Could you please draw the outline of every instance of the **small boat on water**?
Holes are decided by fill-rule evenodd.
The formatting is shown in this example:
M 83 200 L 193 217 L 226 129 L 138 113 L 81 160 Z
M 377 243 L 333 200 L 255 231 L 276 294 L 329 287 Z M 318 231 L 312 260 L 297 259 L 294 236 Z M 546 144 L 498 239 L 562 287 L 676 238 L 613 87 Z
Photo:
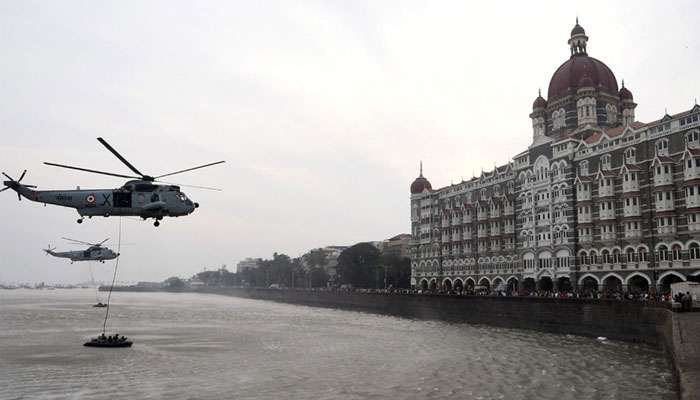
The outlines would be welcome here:
M 113 336 L 106 336 L 104 334 L 92 339 L 88 342 L 84 343 L 84 346 L 89 347 L 119 348 L 124 347 L 132 347 L 133 342 L 129 340 L 124 336 L 120 337 L 117 333 Z
M 97 303 L 92 306 L 95 307 L 100 307 L 98 308 L 108 307 L 108 305 L 104 303 L 100 302 Z

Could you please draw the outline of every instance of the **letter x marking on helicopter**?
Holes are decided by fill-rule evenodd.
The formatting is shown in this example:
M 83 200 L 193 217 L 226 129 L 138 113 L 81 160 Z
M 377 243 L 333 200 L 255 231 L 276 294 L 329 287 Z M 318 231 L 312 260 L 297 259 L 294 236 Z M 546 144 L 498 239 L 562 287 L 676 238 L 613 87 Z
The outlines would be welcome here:
M 109 194 L 102 194 L 104 201 L 102 204 L 102 206 L 108 205 L 112 205 L 110 203 L 110 199 L 111 195 Z

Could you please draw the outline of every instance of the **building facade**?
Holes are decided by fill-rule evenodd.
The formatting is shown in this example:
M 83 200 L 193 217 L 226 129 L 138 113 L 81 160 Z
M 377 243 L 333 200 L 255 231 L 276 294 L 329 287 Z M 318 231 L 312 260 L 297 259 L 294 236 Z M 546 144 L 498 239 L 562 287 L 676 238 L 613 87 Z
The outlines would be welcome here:
M 258 258 L 246 258 L 243 260 L 238 262 L 237 265 L 237 273 L 241 273 L 246 271 L 248 270 L 257 269 L 262 259 Z
M 611 68 L 587 54 L 588 37 L 577 21 L 569 38 L 570 56 L 551 77 L 546 100 L 541 94 L 535 99 L 530 116 L 533 128 L 532 144 L 509 163 L 470 180 L 434 190 L 421 171 L 411 186 L 411 246 L 412 284 L 421 289 L 459 290 L 468 286 L 483 286 L 503 290 L 518 288 L 522 290 L 586 290 L 631 291 L 666 290 L 671 283 L 700 275 L 700 107 L 696 104 L 689 110 L 648 123 L 636 121 L 633 95 L 623 82 L 620 89 Z

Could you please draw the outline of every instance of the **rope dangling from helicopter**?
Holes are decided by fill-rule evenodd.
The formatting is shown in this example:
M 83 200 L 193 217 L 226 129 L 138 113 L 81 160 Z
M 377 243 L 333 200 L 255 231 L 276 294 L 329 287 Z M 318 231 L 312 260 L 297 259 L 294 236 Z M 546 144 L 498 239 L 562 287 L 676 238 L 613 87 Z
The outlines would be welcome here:
M 115 283 L 120 258 L 119 255 L 116 259 L 112 281 L 108 295 L 107 301 L 107 305 L 106 310 L 102 333 L 104 336 L 106 329 L 106 325 L 108 318 L 110 307 L 110 301 L 113 288 Z M 117 254 L 121 254 L 121 246 L 122 224 L 122 220 L 119 216 L 119 224 L 118 243 L 118 247 Z
M 95 287 L 95 283 L 93 271 L 92 266 L 92 261 L 88 261 L 89 271 L 90 277 L 90 281 L 91 285 L 95 288 L 95 291 L 96 301 L 99 302 L 99 288 Z

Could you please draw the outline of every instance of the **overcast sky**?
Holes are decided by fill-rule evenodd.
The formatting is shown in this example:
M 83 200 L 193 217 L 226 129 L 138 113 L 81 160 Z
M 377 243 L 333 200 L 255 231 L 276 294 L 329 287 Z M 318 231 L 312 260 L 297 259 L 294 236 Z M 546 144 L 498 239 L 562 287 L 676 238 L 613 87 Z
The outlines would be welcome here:
M 700 53 L 697 3 L 690 1 L 621 3 L 585 1 L 540 3 L 388 1 L 201 2 L 143 1 L 1 1 L 0 9 L 0 169 L 15 177 L 28 168 L 24 182 L 46 189 L 119 187 L 123 179 L 47 167 L 43 160 L 123 173 L 130 172 L 94 139 L 102 135 L 143 172 L 156 175 L 224 158 L 227 164 L 173 177 L 179 183 L 222 187 L 223 193 L 189 189 L 185 192 L 202 206 L 190 217 L 164 220 L 160 227 L 130 219 L 123 220 L 120 280 L 161 280 L 173 275 L 189 276 L 205 267 L 234 266 L 243 257 L 269 257 L 274 250 L 296 256 L 314 247 L 380 240 L 410 230 L 408 189 L 421 161 L 433 187 L 443 186 L 504 163 L 531 143 L 530 107 L 540 87 L 545 95 L 552 73 L 569 55 L 567 40 L 577 14 L 589 37 L 588 54 L 605 62 L 636 96 L 638 121 L 649 121 L 690 108 L 700 93 Z M 71 248 L 60 236 L 116 244 L 119 219 L 96 218 L 78 226 L 75 210 L 17 200 L 8 190 L 0 195 L 0 282 L 74 282 L 89 279 L 88 265 L 45 257 L 41 249 L 50 243 L 62 250 Z M 97 279 L 108 279 L 111 263 L 94 267 Z

